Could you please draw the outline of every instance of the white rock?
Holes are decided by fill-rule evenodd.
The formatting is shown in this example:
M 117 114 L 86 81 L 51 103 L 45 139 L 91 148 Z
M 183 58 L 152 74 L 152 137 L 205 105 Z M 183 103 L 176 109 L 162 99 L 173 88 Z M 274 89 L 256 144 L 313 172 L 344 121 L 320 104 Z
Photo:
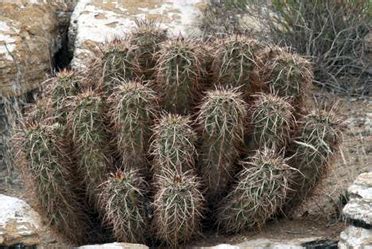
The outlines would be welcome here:
M 361 221 L 367 224 L 372 225 L 372 172 L 368 173 L 364 173 L 358 176 L 354 182 L 348 189 L 349 195 L 350 193 L 350 198 L 349 202 L 345 206 L 343 210 L 343 215 L 347 218 L 353 220 Z
M 148 249 L 148 247 L 144 245 L 140 244 L 122 243 L 108 243 L 110 244 L 93 245 L 89 245 L 78 247 L 78 249 Z
M 40 243 L 41 219 L 39 215 L 24 201 L 17 198 L 11 197 L 4 195 L 0 194 L 0 245 L 11 245 L 21 243 L 27 245 L 36 245 Z
M 300 249 L 304 248 L 302 244 L 310 242 L 322 240 L 322 238 L 316 237 L 308 237 L 310 238 L 305 238 L 289 240 L 283 240 L 269 239 L 263 238 L 251 240 L 247 240 L 241 243 L 234 245 L 226 244 L 222 244 L 214 246 L 206 247 L 201 247 L 193 246 L 195 247 L 190 247 L 190 249 Z
M 146 18 L 158 20 L 161 26 L 167 29 L 171 35 L 176 35 L 181 34 L 185 36 L 196 36 L 200 34 L 197 24 L 201 15 L 201 10 L 207 6 L 207 0 L 175 0 L 171 1 L 161 0 L 140 1 L 132 0 L 103 1 L 91 0 L 80 0 L 76 6 L 71 18 L 71 23 L 69 31 L 69 46 L 73 51 L 74 57 L 72 63 L 73 68 L 84 68 L 97 49 L 99 44 L 123 36 L 128 33 L 131 28 L 134 27 L 136 18 L 142 19 Z
M 368 249 L 372 249 L 372 230 L 351 226 L 348 226 L 346 230 L 341 233 L 340 238 L 338 245 L 340 249 L 359 248 Z

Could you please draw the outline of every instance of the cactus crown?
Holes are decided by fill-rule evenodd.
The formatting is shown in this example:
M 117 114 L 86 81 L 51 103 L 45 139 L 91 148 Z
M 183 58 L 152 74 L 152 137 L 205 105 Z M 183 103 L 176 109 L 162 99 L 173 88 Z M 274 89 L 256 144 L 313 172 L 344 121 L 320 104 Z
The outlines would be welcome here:
M 286 101 L 286 99 L 278 96 L 266 94 L 261 94 L 256 96 L 256 100 L 252 108 L 251 122 L 254 127 L 253 130 L 253 135 L 254 141 L 259 147 L 264 146 L 272 148 L 280 148 L 285 145 L 286 145 L 287 141 L 290 136 L 290 129 L 294 127 L 295 120 L 293 115 L 294 109 L 290 103 Z
M 208 91 L 205 96 L 201 105 L 198 120 L 199 125 L 202 127 L 204 133 L 211 137 L 217 136 L 218 137 L 222 136 L 222 139 L 231 138 L 242 140 L 245 117 L 247 113 L 245 101 L 243 101 L 240 93 L 237 88 L 227 89 L 222 88 L 212 91 Z
M 200 88 L 200 84 L 202 73 L 201 50 L 197 45 L 182 38 L 178 38 L 177 40 L 171 41 L 164 44 L 158 54 L 157 73 L 157 87 L 158 87 L 163 99 L 165 109 L 172 112 L 183 114 L 187 114 L 190 110 L 193 100 L 196 98 L 197 92 Z
M 105 215 L 105 219 L 108 224 L 113 227 L 113 230 L 116 238 L 122 241 L 126 241 L 136 243 L 144 242 L 145 238 L 145 230 L 148 224 L 145 203 L 146 199 L 145 195 L 146 191 L 146 185 L 144 180 L 135 170 L 128 170 L 124 171 L 118 170 L 116 173 L 111 175 L 101 186 L 102 190 L 100 197 L 100 206 L 106 210 Z
M 341 133 L 338 118 L 331 112 L 324 110 L 319 110 L 304 116 L 301 122 L 300 135 L 295 139 L 296 147 L 296 158 L 300 158 L 301 167 L 311 167 L 318 172 L 324 163 L 329 161 L 329 159 L 337 149 L 337 146 L 341 139 Z
M 250 83 L 250 77 L 256 63 L 255 60 L 256 52 L 263 47 L 258 41 L 244 37 L 239 36 L 235 36 L 230 38 L 226 40 L 222 40 L 219 44 L 219 48 L 216 50 L 212 67 L 215 74 L 215 79 L 222 84 L 227 85 L 231 84 L 232 86 L 237 87 Z
M 132 45 L 126 40 L 114 40 L 104 48 L 104 54 L 102 59 L 103 81 L 105 88 L 109 91 L 123 80 L 133 80 L 136 76 L 139 69 L 136 61 L 134 52 L 137 48 L 136 46 Z
M 287 160 L 272 150 L 265 148 L 258 151 L 250 158 L 240 163 L 244 167 L 238 176 L 239 180 L 231 192 L 223 199 L 217 214 L 219 224 L 227 232 L 237 232 L 251 228 L 255 226 L 261 226 L 280 209 L 286 199 L 287 195 L 290 190 L 290 183 L 294 170 L 287 164 Z
M 267 60 L 262 69 L 264 75 L 265 73 L 264 79 L 268 85 L 272 93 L 285 97 L 289 97 L 293 99 L 298 101 L 302 101 L 305 96 L 308 92 L 311 85 L 313 79 L 313 75 L 310 64 L 308 61 L 297 55 L 293 54 L 283 51 L 279 52 L 271 60 Z
M 173 248 L 178 248 L 178 244 L 189 240 L 196 235 L 195 232 L 200 230 L 200 222 L 202 215 L 204 200 L 202 193 L 199 191 L 200 187 L 199 180 L 189 172 L 178 174 L 170 173 L 169 171 L 163 176 L 158 176 L 158 186 L 160 186 L 160 191 L 155 196 L 155 203 L 154 201 L 156 230 L 157 237 L 164 241 Z
M 196 134 L 192 129 L 190 125 L 190 119 L 176 114 L 167 114 L 169 115 L 164 115 L 154 129 L 154 138 L 151 146 L 152 148 L 152 154 L 154 155 L 156 162 L 156 168 L 173 169 L 178 173 L 193 169 L 196 152 L 194 144 L 196 140 Z

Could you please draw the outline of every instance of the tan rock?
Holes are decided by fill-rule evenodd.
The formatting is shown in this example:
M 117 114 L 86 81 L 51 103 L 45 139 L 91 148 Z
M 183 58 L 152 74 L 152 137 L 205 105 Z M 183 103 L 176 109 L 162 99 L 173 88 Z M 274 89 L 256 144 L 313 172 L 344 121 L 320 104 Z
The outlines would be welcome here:
M 5 96 L 13 96 L 22 94 L 38 86 L 45 78 L 52 68 L 52 60 L 54 53 L 58 50 L 61 45 L 61 40 L 58 19 L 58 12 L 67 7 L 61 0 L 57 1 L 45 0 L 2 0 L 0 3 L 1 16 L 0 14 L 0 95 Z

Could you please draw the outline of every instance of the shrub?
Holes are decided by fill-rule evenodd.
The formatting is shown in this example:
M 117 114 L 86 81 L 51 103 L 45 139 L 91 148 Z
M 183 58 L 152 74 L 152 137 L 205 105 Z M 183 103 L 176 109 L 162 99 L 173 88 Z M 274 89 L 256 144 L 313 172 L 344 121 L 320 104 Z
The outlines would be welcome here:
M 320 85 L 337 92 L 350 94 L 357 93 L 368 93 L 372 78 L 370 73 L 368 73 L 363 53 L 364 38 L 368 33 L 371 27 L 371 14 L 372 6 L 370 0 L 342 0 L 338 1 L 328 0 L 313 0 L 309 1 L 291 0 L 274 0 L 270 6 L 262 2 L 258 5 L 260 12 L 259 18 L 266 29 L 270 38 L 276 43 L 287 45 L 293 47 L 298 53 L 311 58 L 314 66 L 315 82 Z M 256 13 L 257 5 L 253 5 L 254 7 L 250 13 Z

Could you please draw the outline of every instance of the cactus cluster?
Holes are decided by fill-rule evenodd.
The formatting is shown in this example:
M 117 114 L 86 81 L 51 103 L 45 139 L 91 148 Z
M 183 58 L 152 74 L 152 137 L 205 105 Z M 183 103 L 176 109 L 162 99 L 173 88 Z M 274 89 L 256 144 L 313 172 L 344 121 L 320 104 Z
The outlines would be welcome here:
M 154 23 L 146 21 L 138 21 L 138 26 L 126 37 L 102 46 L 102 52 L 84 72 L 63 71 L 50 81 L 41 99 L 27 110 L 22 125 L 14 138 L 21 156 L 17 157 L 26 180 L 34 188 L 35 199 L 52 226 L 73 244 L 81 244 L 94 241 L 91 236 L 94 230 L 107 231 L 100 238 L 103 242 L 113 240 L 176 248 L 213 228 L 222 233 L 236 233 L 261 227 L 268 221 L 302 200 L 319 181 L 337 153 L 341 135 L 339 123 L 332 111 L 312 110 L 307 104 L 312 78 L 312 68 L 306 60 L 283 49 L 241 36 L 235 36 L 213 41 L 197 41 L 181 38 L 168 38 L 167 33 Z

